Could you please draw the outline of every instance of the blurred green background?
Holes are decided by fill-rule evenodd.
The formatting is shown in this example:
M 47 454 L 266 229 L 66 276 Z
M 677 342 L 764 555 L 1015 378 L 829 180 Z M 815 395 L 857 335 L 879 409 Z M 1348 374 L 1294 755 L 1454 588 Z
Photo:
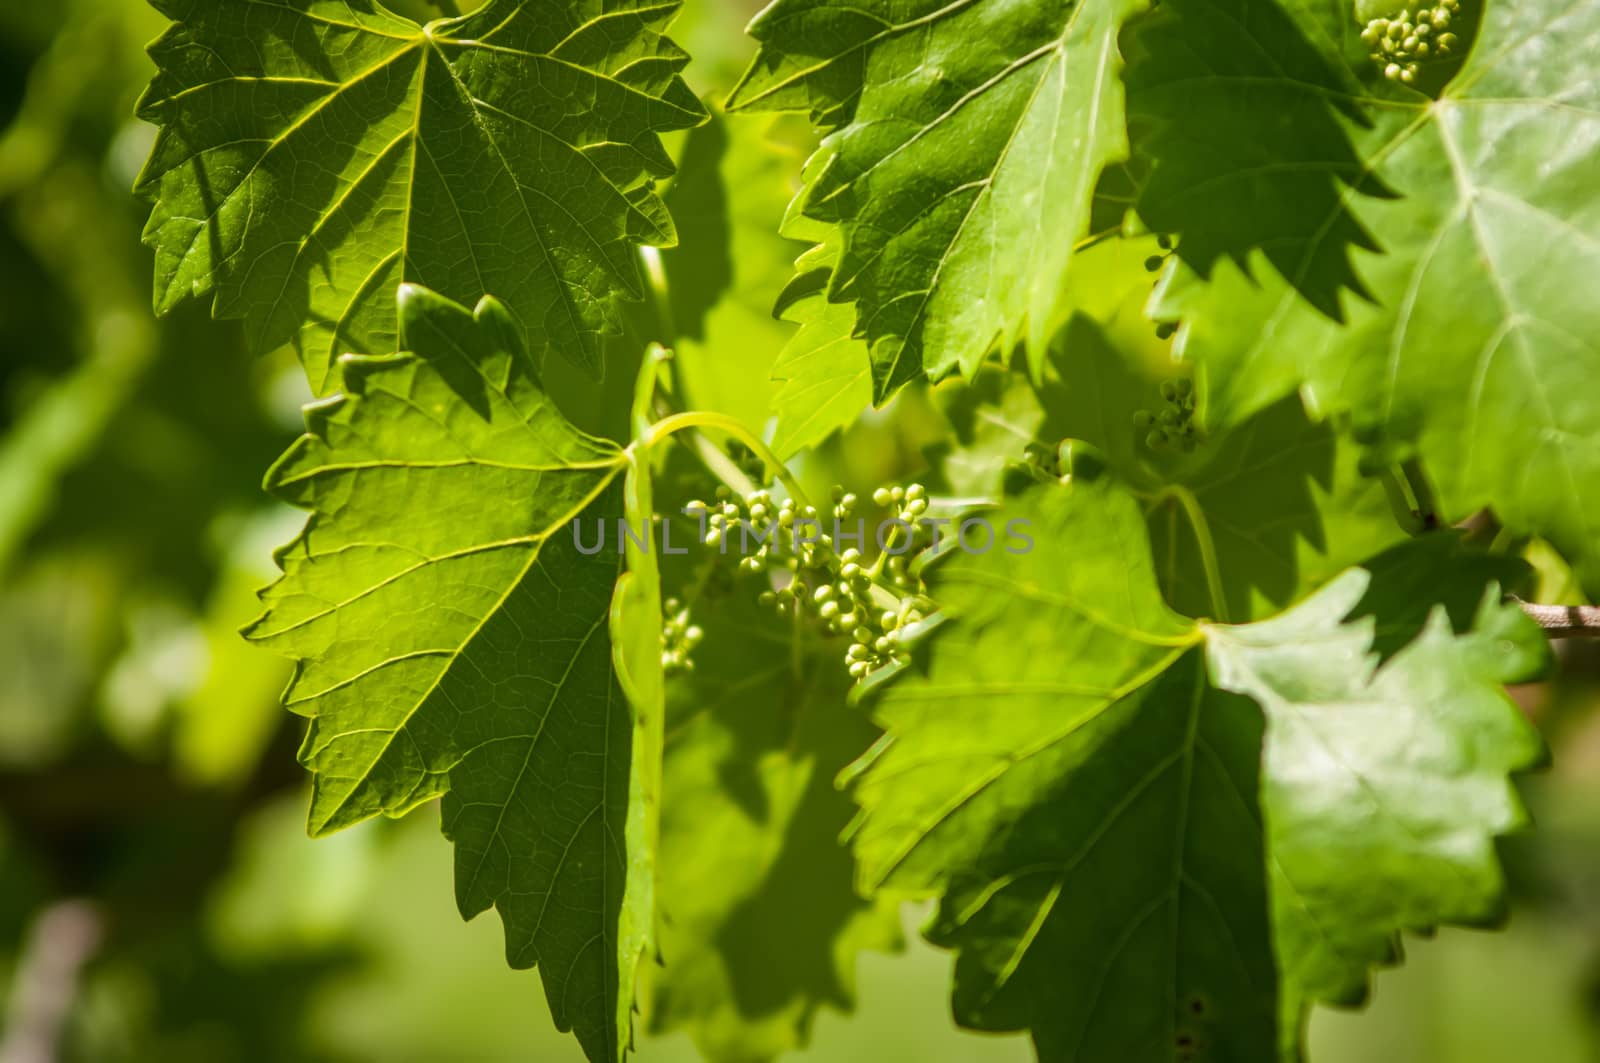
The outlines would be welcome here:
M 299 522 L 259 493 L 260 474 L 298 430 L 305 385 L 290 354 L 251 358 L 232 324 L 211 322 L 198 304 L 158 323 L 149 312 L 150 257 L 138 240 L 144 209 L 128 194 L 152 132 L 130 116 L 149 69 L 142 49 L 163 23 L 141 0 L 70 0 L 0 8 L 0 1061 L 448 1061 L 577 1060 L 576 1043 L 552 1030 L 536 974 L 506 969 L 493 916 L 461 924 L 451 894 L 449 853 L 431 809 L 313 843 L 303 833 L 304 777 L 293 758 L 301 723 L 276 706 L 286 667 L 235 635 L 254 614 L 254 590 L 272 577 L 271 551 Z M 1561 684 L 1519 692 L 1551 737 L 1556 765 L 1526 787 L 1541 830 L 1505 845 L 1515 896 L 1508 930 L 1494 934 L 1454 931 L 1408 945 L 1408 966 L 1379 976 L 1374 1004 L 1364 1013 L 1318 1013 L 1311 1035 L 1318 1062 L 1579 1063 L 1600 1059 L 1600 729 L 1594 709 L 1600 646 L 1565 646 Z M 1023 1061 L 1032 1057 L 1026 1041 L 956 1032 L 946 1009 L 949 958 L 917 943 L 902 954 L 863 957 L 858 1018 L 824 1013 L 807 1060 Z M 883 456 L 912 454 L 943 429 L 931 404 L 912 396 L 816 454 L 812 473 L 849 482 L 881 477 Z M 679 37 L 698 58 L 696 88 L 715 92 L 747 52 L 739 35 L 749 4 L 692 3 Z M 686 1035 L 642 1042 L 645 1063 L 696 1059 Z

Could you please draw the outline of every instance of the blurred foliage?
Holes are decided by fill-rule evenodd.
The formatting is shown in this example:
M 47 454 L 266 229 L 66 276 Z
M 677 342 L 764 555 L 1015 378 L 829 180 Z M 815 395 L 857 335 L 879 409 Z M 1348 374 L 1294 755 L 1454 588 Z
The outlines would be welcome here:
M 130 117 L 150 69 L 141 50 L 163 22 L 142 0 L 68 0 L 0 7 L 0 1047 L 18 1031 L 34 980 L 51 959 L 50 913 L 81 899 L 98 920 L 91 954 L 67 1004 L 61 1057 L 92 1062 L 575 1060 L 577 1045 L 553 1030 L 534 975 L 506 969 L 493 919 L 461 926 L 451 902 L 450 863 L 430 812 L 312 843 L 304 836 L 297 720 L 277 707 L 285 666 L 236 638 L 271 570 L 269 544 L 286 540 L 298 517 L 271 506 L 257 488 L 262 471 L 297 432 L 305 386 L 289 354 L 249 358 L 237 328 L 193 306 L 158 322 L 149 311 L 150 257 L 139 244 L 143 210 L 127 192 L 151 132 Z M 1528 787 L 1542 830 L 1506 844 L 1517 905 L 1507 933 L 1450 932 L 1416 947 L 1406 968 L 1380 977 L 1370 1018 L 1324 1012 L 1312 1026 L 1318 1060 L 1577 1063 L 1600 1058 L 1600 690 L 1600 646 L 1572 645 L 1558 687 L 1523 692 L 1554 745 L 1556 769 Z M 956 1032 L 947 1013 L 948 958 L 918 943 L 915 912 L 906 913 L 907 952 L 891 953 L 894 920 L 862 911 L 811 914 L 856 925 L 866 951 L 853 964 L 820 948 L 814 959 L 837 1005 L 858 996 L 861 1014 L 844 1017 L 751 974 L 796 947 L 731 922 L 720 928 L 733 973 L 784 1022 L 811 1024 L 812 1046 L 790 1058 L 846 1063 L 888 1060 L 1024 1061 L 1026 1041 Z M 772 236 L 807 143 L 749 173 L 728 144 L 783 137 L 757 120 L 720 121 L 677 143 L 686 174 L 668 193 L 685 231 L 724 271 L 700 281 L 738 291 L 770 286 L 802 247 Z M 799 715 L 769 718 L 772 734 L 710 699 L 703 713 L 678 705 L 680 743 L 703 731 L 700 759 L 682 759 L 671 782 L 686 791 L 742 764 L 752 815 L 713 828 L 751 834 L 770 817 L 791 846 L 720 876 L 755 907 L 763 878 L 826 847 L 826 832 L 787 826 L 814 803 L 836 818 L 849 812 L 825 783 L 850 750 L 818 750 L 816 763 L 774 760 L 764 753 L 805 736 Z M 995 470 L 958 469 L 930 448 L 973 413 L 954 390 L 910 388 L 804 458 L 806 481 L 864 486 L 914 476 L 967 490 Z M 690 283 L 673 291 L 686 382 L 698 404 L 758 422 L 772 394 L 719 393 L 718 358 L 773 360 L 791 330 L 750 300 L 710 301 Z M 680 32 L 696 90 L 717 99 L 750 51 L 738 34 L 753 4 L 692 4 Z M 1148 283 L 1138 262 L 1106 262 L 1083 306 L 1110 340 L 1147 359 L 1157 350 L 1136 311 Z M 690 1031 L 645 1037 L 639 1058 L 654 1063 L 699 1059 Z M 704 823 L 668 824 L 684 863 L 708 859 Z M 694 956 L 682 993 L 731 977 L 711 955 Z M 1560 588 L 1567 576 L 1546 552 L 1535 557 L 1547 588 Z M 674 912 L 686 925 L 701 917 L 686 893 Z M 657 1027 L 675 1026 L 668 994 Z

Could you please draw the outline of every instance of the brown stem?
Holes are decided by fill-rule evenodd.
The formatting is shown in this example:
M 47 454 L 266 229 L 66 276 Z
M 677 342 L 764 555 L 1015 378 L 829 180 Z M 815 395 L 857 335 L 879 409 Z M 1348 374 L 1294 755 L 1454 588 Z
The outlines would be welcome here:
M 1588 606 L 1569 606 L 1534 604 L 1513 598 L 1524 612 L 1540 626 L 1549 638 L 1600 638 L 1600 607 Z
M 103 933 L 103 919 L 98 909 L 86 900 L 63 900 L 44 909 L 35 920 L 28 943 L 20 959 L 6 1012 L 6 1034 L 0 1041 L 0 1060 L 4 1063 L 51 1063 L 61 1058 L 62 1035 L 76 1000 L 82 968 L 95 956 Z

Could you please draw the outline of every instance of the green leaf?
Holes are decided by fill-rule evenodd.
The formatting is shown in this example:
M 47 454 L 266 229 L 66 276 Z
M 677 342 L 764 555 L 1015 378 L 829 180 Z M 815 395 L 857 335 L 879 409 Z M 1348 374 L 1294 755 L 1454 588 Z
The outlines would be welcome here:
M 786 204 L 798 180 L 798 152 L 769 138 L 770 119 L 717 114 L 710 123 L 690 133 L 680 164 L 681 170 L 664 196 L 680 232 L 679 246 L 662 253 L 684 404 L 691 409 L 723 413 L 740 421 L 759 436 L 765 431 L 775 389 L 770 379 L 771 365 L 795 330 L 772 315 L 772 296 L 788 278 L 791 261 L 804 246 L 779 234 Z
M 834 785 L 835 774 L 871 745 L 877 733 L 863 713 L 845 704 L 849 686 L 838 642 L 808 639 L 795 648 L 793 625 L 756 604 L 741 587 L 734 598 L 702 598 L 692 613 L 705 632 L 693 671 L 670 683 L 665 810 L 660 861 L 662 970 L 656 988 L 652 1026 L 661 1031 L 687 1027 L 707 1059 L 737 1061 L 769 1059 L 805 1043 L 820 1009 L 854 1007 L 856 957 L 864 949 L 890 950 L 900 942 L 897 907 L 888 901 L 864 902 L 854 891 L 854 860 L 837 838 L 852 817 L 852 803 Z
M 400 282 L 419 282 L 468 305 L 491 291 L 505 300 L 526 346 L 540 357 L 550 348 L 597 371 L 600 333 L 618 329 L 618 301 L 643 295 L 634 246 L 672 244 L 674 228 L 651 183 L 672 171 L 659 134 L 696 125 L 705 112 L 676 74 L 687 59 L 662 33 L 678 4 L 623 0 L 600 13 L 575 1 L 494 0 L 468 16 L 419 25 L 367 0 L 158 0 L 157 7 L 176 22 L 151 49 L 159 71 L 140 107 L 140 116 L 162 127 L 137 188 L 155 203 L 145 235 L 156 251 L 156 308 L 165 312 L 186 296 L 212 293 L 217 316 L 242 317 L 256 348 L 295 340 L 317 392 L 328 390 L 333 359 L 343 351 L 392 350 L 397 342 L 392 292 Z
M 1077 4 L 1013 4 L 999 0 L 871 2 L 843 8 L 826 0 L 777 0 L 750 27 L 763 48 L 729 103 L 732 108 L 806 109 L 832 134 L 811 166 L 800 209 L 815 220 L 842 225 L 842 251 L 827 288 L 829 301 L 856 304 L 856 332 L 870 344 L 877 402 L 924 370 L 935 379 L 960 371 L 970 376 L 985 353 L 1025 339 L 1037 358 L 1060 320 L 1064 283 L 1074 242 L 1086 233 L 1094 190 L 1103 168 L 1127 156 L 1117 36 L 1124 22 L 1144 6 L 1141 0 L 1085 0 Z
M 1030 491 L 1011 513 L 1031 522 L 1032 553 L 956 555 L 937 571 L 932 592 L 951 615 L 924 647 L 925 672 L 909 671 L 886 689 L 876 715 L 888 735 L 860 767 L 857 848 L 866 885 L 942 897 L 929 938 L 956 951 L 956 1018 L 981 1029 L 1031 1029 L 1042 1060 L 1171 1060 L 1186 1045 L 1228 1059 L 1292 1058 L 1305 1001 L 1330 998 L 1385 958 L 1399 930 L 1486 917 L 1500 893 L 1491 836 L 1518 823 L 1507 773 L 1527 766 L 1537 746 L 1500 684 L 1533 676 L 1546 661 L 1541 636 L 1516 608 L 1499 604 L 1498 566 L 1459 556 L 1453 537 L 1434 536 L 1343 575 L 1317 596 L 1280 617 L 1238 627 L 1188 622 L 1163 605 L 1138 505 L 1112 481 L 1079 481 Z M 1307 940 L 1315 924 L 1332 947 Z
M 929 937 L 957 951 L 955 1006 L 958 1022 L 985 1030 L 1031 1029 L 1042 1060 L 1171 1061 L 1183 1036 L 1224 1043 L 1220 1058 L 1267 1059 L 1273 1049 L 1275 994 L 1255 782 L 1261 716 L 1246 700 L 1208 689 L 1196 628 L 1164 606 L 1154 577 L 1140 513 L 1132 499 L 1107 484 L 1036 490 L 1016 517 L 1032 521 L 1033 552 L 954 557 L 933 591 L 957 621 L 933 637 L 927 676 L 909 676 L 889 688 L 876 715 L 889 736 L 856 788 L 864 812 L 855 844 L 867 885 L 943 894 Z
M 1404 538 L 1380 483 L 1360 474 L 1358 450 L 1324 423 L 1311 420 L 1297 396 L 1289 395 L 1217 438 L 1202 440 L 1192 456 L 1152 450 L 1134 424 L 1134 412 L 1166 410 L 1153 367 L 1139 364 L 1086 319 L 1076 319 L 1061 339 L 1060 380 L 1040 390 L 1052 420 L 1045 427 L 1090 443 L 1106 456 L 1112 469 L 1145 496 L 1147 519 L 1159 580 L 1174 608 L 1193 617 L 1213 614 L 1195 533 L 1177 495 L 1191 495 L 1213 541 L 1229 618 L 1239 621 L 1272 614 L 1357 563 Z
M 404 285 L 397 314 L 407 354 L 341 359 L 345 394 L 307 408 L 309 431 L 269 473 L 268 485 L 279 497 L 313 511 L 303 533 L 279 555 L 284 575 L 264 596 L 268 611 L 247 633 L 297 660 L 286 703 L 311 721 L 300 756 L 315 775 L 309 829 L 319 835 L 381 813 L 396 816 L 442 793 L 444 832 L 456 842 L 456 894 L 464 917 L 495 905 L 505 922 L 507 959 L 515 967 L 540 966 L 556 1024 L 575 1029 L 590 1059 L 619 1059 L 627 1044 L 634 975 L 649 922 L 648 774 L 635 761 L 634 727 L 646 727 L 653 680 L 637 656 L 649 625 L 636 614 L 630 627 L 611 617 L 623 555 L 615 548 L 580 554 L 571 524 L 577 519 L 591 545 L 597 520 L 613 527 L 623 512 L 624 451 L 572 429 L 537 386 L 505 311 L 486 298 L 474 314 L 434 293 Z M 635 570 L 626 585 L 648 596 L 652 573 Z M 642 698 L 638 720 L 629 710 L 628 693 Z M 659 610 L 652 656 L 659 668 Z
M 1183 319 L 1182 352 L 1198 365 L 1212 426 L 1234 425 L 1293 389 L 1306 387 L 1319 411 L 1349 410 L 1358 432 L 1395 454 L 1418 453 L 1433 480 L 1442 520 L 1453 523 L 1490 504 L 1507 529 L 1546 537 L 1572 560 L 1589 592 L 1600 593 L 1600 512 L 1590 502 L 1600 490 L 1600 415 L 1590 383 L 1600 371 L 1600 312 L 1584 286 L 1600 264 L 1600 221 L 1591 192 L 1600 176 L 1600 93 L 1585 49 L 1551 44 L 1590 40 L 1600 29 L 1600 7 L 1549 0 L 1485 5 L 1469 57 L 1434 99 L 1386 82 L 1355 41 L 1353 21 L 1335 33 L 1298 5 L 1251 4 L 1253 43 L 1248 48 L 1214 5 L 1181 1 L 1163 8 L 1182 13 L 1186 66 L 1163 92 L 1161 114 L 1188 133 L 1147 145 L 1169 195 L 1189 195 L 1187 207 L 1161 203 L 1184 233 L 1178 249 L 1190 268 L 1175 272 L 1159 313 Z M 1247 209 L 1264 219 L 1213 261 L 1206 249 Z M 1221 221 L 1202 222 L 1201 253 L 1190 257 L 1188 230 L 1202 214 Z M 1192 130 L 1231 129 L 1223 143 L 1200 142 Z M 1247 154 L 1230 146 L 1255 130 L 1262 142 Z M 1149 192 L 1140 209 L 1157 211 Z
M 1267 714 L 1262 800 L 1267 812 L 1277 950 L 1284 979 L 1311 998 L 1353 1005 L 1366 996 L 1369 967 L 1398 961 L 1400 930 L 1425 930 L 1439 923 L 1483 923 L 1502 915 L 1503 883 L 1492 837 L 1526 825 L 1523 810 L 1507 775 L 1534 766 L 1544 754 L 1539 735 L 1506 698 L 1501 685 L 1539 678 L 1549 665 L 1549 646 L 1514 604 L 1501 604 L 1494 576 L 1507 571 L 1452 557 L 1448 542 L 1411 543 L 1361 569 L 1352 570 L 1280 617 L 1242 627 L 1209 628 L 1207 656 L 1217 685 L 1252 697 Z M 1442 586 L 1448 599 L 1431 606 Z
M 1166 368 L 1140 356 L 1089 317 L 1080 315 L 1054 340 L 1042 380 L 1036 385 L 1019 372 L 980 374 L 970 395 L 952 410 L 963 443 L 943 456 L 944 470 L 956 491 L 982 495 L 996 494 L 1030 442 L 1054 454 L 1064 439 L 1089 444 L 1111 473 L 1143 499 L 1158 581 L 1175 609 L 1193 617 L 1214 613 L 1195 534 L 1177 496 L 1190 493 L 1214 543 L 1229 617 L 1238 621 L 1271 614 L 1353 565 L 1404 538 L 1379 482 L 1359 474 L 1357 449 L 1323 423 L 1311 421 L 1297 397 L 1286 397 L 1217 438 L 1202 441 L 1193 455 L 1151 450 L 1133 419 L 1139 410 L 1156 413 L 1167 407 L 1159 390 Z
M 822 240 L 796 262 L 798 272 L 780 304 L 783 315 L 800 326 L 773 364 L 772 376 L 783 383 L 772 400 L 777 422 L 772 441 L 773 450 L 785 458 L 817 444 L 851 423 L 872 403 L 871 363 L 865 344 L 853 336 L 854 315 L 849 305 L 830 303 L 825 296 L 826 279 L 837 261 L 836 228 L 818 226 L 802 218 L 793 220 L 785 230 L 797 236 L 805 232 Z

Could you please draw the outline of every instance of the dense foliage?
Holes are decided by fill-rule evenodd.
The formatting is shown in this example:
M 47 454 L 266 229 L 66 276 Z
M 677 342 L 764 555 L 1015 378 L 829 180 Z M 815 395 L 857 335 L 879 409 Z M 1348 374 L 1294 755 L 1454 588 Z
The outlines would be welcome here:
M 684 78 L 737 46 L 727 25 L 679 5 L 631 0 L 493 0 L 465 14 L 390 10 L 372 0 L 156 0 L 170 25 L 150 50 L 158 71 L 137 112 L 159 128 L 136 190 L 149 201 L 157 310 L 203 296 L 261 355 L 290 344 L 307 378 L 306 433 L 270 469 L 267 489 L 309 514 L 247 635 L 294 660 L 285 703 L 303 717 L 314 835 L 439 800 L 462 915 L 499 910 L 510 965 L 539 968 L 552 1015 L 593 1061 L 625 1057 L 639 1012 L 654 1029 L 687 1028 L 710 1059 L 767 1059 L 803 1041 L 822 1005 L 849 1007 L 858 952 L 895 946 L 902 901 L 933 900 L 927 939 L 954 954 L 953 1015 L 975 1030 L 1027 1031 L 1044 1061 L 1298 1060 L 1311 1006 L 1359 1002 L 1406 932 L 1496 919 L 1505 902 L 1495 839 L 1526 819 L 1511 776 L 1540 762 L 1544 745 L 1504 690 L 1549 673 L 1550 642 L 1512 595 L 1533 592 L 1529 552 L 1600 593 L 1600 422 L 1596 309 L 1583 290 L 1600 243 L 1600 91 L 1583 44 L 1600 32 L 1600 4 L 1449 0 L 1429 9 L 1269 0 L 777 1 L 749 25 L 758 49 L 743 77 L 699 98 Z M 898 460 L 830 485 L 824 453 L 838 434 L 879 418 L 940 421 L 915 484 Z

